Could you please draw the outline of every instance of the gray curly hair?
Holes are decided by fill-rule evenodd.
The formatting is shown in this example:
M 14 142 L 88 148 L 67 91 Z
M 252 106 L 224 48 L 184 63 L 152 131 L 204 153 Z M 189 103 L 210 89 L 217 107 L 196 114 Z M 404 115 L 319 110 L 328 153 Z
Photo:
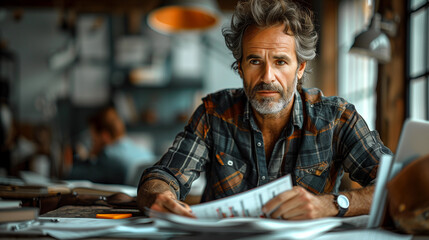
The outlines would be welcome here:
M 243 35 L 248 26 L 253 25 L 262 28 L 273 26 L 280 23 L 286 25 L 284 32 L 295 37 L 295 45 L 298 64 L 312 60 L 316 55 L 316 45 L 318 38 L 317 32 L 315 31 L 313 21 L 313 13 L 308 9 L 289 0 L 241 0 L 237 5 L 233 14 L 230 27 L 223 28 L 222 32 L 225 39 L 226 46 L 231 50 L 235 60 L 231 67 L 238 72 L 238 64 L 242 59 L 242 41 Z M 310 68 L 306 68 L 304 76 L 298 80 L 297 87 L 299 91 L 302 87 L 304 77 Z

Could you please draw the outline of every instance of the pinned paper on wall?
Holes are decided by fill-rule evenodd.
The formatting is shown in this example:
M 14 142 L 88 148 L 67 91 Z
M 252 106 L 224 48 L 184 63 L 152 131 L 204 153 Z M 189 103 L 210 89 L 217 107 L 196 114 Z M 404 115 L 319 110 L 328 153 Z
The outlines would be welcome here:
M 97 106 L 102 105 L 108 102 L 109 98 L 109 91 L 108 78 L 109 70 L 106 66 L 92 65 L 80 64 L 75 67 L 73 71 L 73 75 L 72 92 L 71 97 L 74 104 L 84 106 Z

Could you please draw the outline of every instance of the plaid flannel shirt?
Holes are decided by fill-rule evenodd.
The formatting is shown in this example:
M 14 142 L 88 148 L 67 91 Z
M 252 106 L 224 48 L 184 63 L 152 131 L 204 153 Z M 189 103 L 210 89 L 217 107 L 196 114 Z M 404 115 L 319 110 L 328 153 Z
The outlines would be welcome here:
M 337 191 L 344 171 L 348 172 L 351 179 L 366 187 L 374 183 L 381 154 L 392 154 L 390 150 L 384 146 L 376 131 L 370 131 L 363 118 L 358 114 L 353 105 L 338 97 L 325 97 L 319 89 L 303 89 L 295 94 L 294 104 L 291 119 L 276 142 L 270 160 L 266 161 L 263 136 L 254 119 L 251 108 L 243 89 L 228 89 L 207 96 L 196 110 L 183 131 L 177 135 L 173 144 L 157 164 L 144 172 L 140 181 L 140 185 L 148 179 L 161 179 L 168 183 L 176 193 L 179 199 L 184 199 L 190 190 L 192 182 L 197 179 L 202 172 L 206 172 L 207 184 L 202 197 L 202 202 L 222 198 L 260 186 L 287 174 L 292 174 L 294 184 L 299 185 L 316 194 L 328 193 Z

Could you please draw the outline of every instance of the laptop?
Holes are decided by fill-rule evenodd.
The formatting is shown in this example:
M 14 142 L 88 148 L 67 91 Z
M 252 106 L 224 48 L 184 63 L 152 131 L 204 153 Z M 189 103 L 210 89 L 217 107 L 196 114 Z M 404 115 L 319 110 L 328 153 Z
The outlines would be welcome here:
M 376 228 L 380 226 L 383 214 L 384 214 L 385 203 L 387 196 L 386 184 L 391 179 L 405 166 L 411 161 L 416 159 L 419 157 L 429 154 L 428 140 L 429 138 L 429 121 L 408 119 L 404 123 L 395 156 L 391 156 L 385 155 L 381 158 L 377 176 L 373 199 L 368 220 L 367 228 Z

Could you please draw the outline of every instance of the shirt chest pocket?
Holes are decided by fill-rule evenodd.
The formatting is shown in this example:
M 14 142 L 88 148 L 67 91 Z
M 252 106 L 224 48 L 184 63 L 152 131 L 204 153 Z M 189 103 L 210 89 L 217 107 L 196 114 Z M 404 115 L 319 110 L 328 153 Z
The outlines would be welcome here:
M 323 193 L 327 178 L 328 178 L 328 173 L 329 165 L 327 161 L 322 161 L 324 162 L 320 162 L 308 165 L 297 165 L 295 171 L 297 184 L 307 189 L 316 194 Z
M 228 196 L 247 190 L 246 185 L 244 180 L 247 175 L 247 164 L 242 160 L 232 156 L 223 152 L 218 152 L 215 156 L 213 163 L 214 170 L 213 173 L 214 177 L 211 183 L 212 189 L 216 199 L 223 197 Z

